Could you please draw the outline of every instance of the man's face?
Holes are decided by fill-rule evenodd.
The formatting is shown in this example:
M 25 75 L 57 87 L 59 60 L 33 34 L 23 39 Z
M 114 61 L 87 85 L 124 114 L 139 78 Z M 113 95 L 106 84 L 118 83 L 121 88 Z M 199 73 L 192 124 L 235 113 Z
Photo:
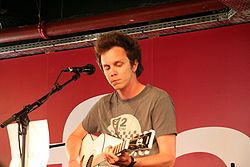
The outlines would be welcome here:
M 116 90 L 121 90 L 131 85 L 132 81 L 136 78 L 136 76 L 135 72 L 137 67 L 137 63 L 131 67 L 131 65 L 126 53 L 126 52 L 123 48 L 116 46 L 114 46 L 109 50 L 105 52 L 101 55 L 101 61 L 104 73 L 106 78 L 112 87 Z

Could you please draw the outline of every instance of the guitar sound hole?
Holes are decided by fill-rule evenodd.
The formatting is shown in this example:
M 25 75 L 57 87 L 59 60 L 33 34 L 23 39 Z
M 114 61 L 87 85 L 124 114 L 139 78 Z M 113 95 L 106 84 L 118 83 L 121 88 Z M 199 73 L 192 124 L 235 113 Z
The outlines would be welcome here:
M 86 167 L 91 167 L 93 161 L 94 155 L 91 155 L 88 160 L 87 165 L 86 163 Z

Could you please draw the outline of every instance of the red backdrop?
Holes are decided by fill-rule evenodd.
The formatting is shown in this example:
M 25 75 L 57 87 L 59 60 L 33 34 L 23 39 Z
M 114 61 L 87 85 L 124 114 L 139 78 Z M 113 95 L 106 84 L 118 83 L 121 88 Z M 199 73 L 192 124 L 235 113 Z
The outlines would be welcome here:
M 140 41 L 143 53 L 143 62 L 145 70 L 140 79 L 143 83 L 148 83 L 166 90 L 172 97 L 175 103 L 177 116 L 177 127 L 179 133 L 192 129 L 202 127 L 225 127 L 234 129 L 250 137 L 250 125 L 249 121 L 250 113 L 250 33 L 250 24 L 245 24 L 186 33 L 154 38 L 141 40 Z M 2 122 L 13 114 L 21 110 L 23 106 L 32 103 L 47 93 L 51 89 L 59 71 L 66 67 L 75 66 L 82 66 L 89 63 L 93 64 L 98 68 L 95 62 L 93 47 L 42 54 L 33 56 L 2 60 L 0 62 L 0 74 L 1 78 L 0 87 L 0 121 Z M 83 75 L 80 79 L 67 86 L 61 91 L 52 96 L 43 106 L 29 114 L 30 120 L 48 119 L 50 135 L 50 143 L 58 143 L 62 142 L 62 136 L 65 123 L 70 113 L 76 105 L 92 97 L 112 91 L 110 87 L 99 69 L 97 69 L 96 73 L 90 76 Z M 176 166 L 201 166 L 205 162 L 209 162 L 209 166 L 213 166 L 224 167 L 225 165 L 221 160 L 210 154 L 197 154 L 195 153 L 177 158 Z M 0 148 L 0 162 L 7 166 L 11 160 L 7 130 L 5 128 L 0 130 L 1 137 Z M 73 74 L 64 74 L 61 83 L 69 78 Z

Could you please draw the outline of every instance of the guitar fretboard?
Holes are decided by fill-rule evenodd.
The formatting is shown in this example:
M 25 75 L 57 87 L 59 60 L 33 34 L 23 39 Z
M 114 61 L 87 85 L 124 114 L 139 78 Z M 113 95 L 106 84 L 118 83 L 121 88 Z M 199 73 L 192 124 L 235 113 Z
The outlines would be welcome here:
M 115 146 L 114 147 L 114 154 L 116 154 L 116 155 L 123 151 L 123 150 L 127 149 L 126 146 L 126 141 L 124 141 L 119 144 Z

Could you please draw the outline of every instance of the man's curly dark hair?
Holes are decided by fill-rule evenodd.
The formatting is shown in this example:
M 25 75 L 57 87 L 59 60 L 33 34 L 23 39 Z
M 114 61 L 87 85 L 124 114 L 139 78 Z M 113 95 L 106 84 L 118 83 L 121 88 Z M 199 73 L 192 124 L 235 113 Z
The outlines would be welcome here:
M 122 47 L 126 52 L 127 56 L 130 61 L 131 66 L 134 65 L 134 64 L 137 59 L 138 63 L 138 66 L 136 71 L 136 75 L 138 78 L 141 74 L 143 70 L 143 67 L 141 61 L 141 49 L 139 44 L 137 40 L 133 38 L 128 35 L 117 31 L 112 31 L 114 32 L 105 33 L 101 35 L 100 36 L 97 40 L 95 45 L 96 59 L 97 62 L 101 70 L 103 71 L 102 65 L 101 62 L 101 54 L 102 54 L 110 49 L 115 46 Z

